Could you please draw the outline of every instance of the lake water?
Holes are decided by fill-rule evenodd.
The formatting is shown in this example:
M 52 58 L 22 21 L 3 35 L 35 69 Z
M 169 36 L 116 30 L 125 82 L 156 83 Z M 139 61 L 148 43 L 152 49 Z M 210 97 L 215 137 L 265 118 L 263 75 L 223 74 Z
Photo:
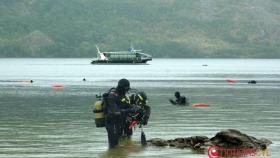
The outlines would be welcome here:
M 136 129 L 131 142 L 127 143 L 122 147 L 108 152 L 107 136 L 105 128 L 95 128 L 92 110 L 96 94 L 107 91 L 111 87 L 116 86 L 118 80 L 125 77 L 131 81 L 131 87 L 145 91 L 149 99 L 149 105 L 153 108 L 149 123 L 144 129 L 147 139 L 154 138 L 173 139 L 177 137 L 186 137 L 200 135 L 212 137 L 218 132 L 225 129 L 237 129 L 247 134 L 260 138 L 269 138 L 273 143 L 269 148 L 271 156 L 276 158 L 280 157 L 280 97 L 280 59 L 274 59 L 167 59 L 155 59 L 147 65 L 90 65 L 90 59 L 0 59 L 0 158 L 16 157 L 91 157 L 95 158 L 120 157 L 126 158 L 159 157 L 163 158 L 172 157 L 181 158 L 185 157 L 200 158 L 207 158 L 207 154 L 199 154 L 187 149 L 150 147 L 142 148 L 140 144 L 140 130 Z M 191 103 L 209 103 L 210 107 L 199 108 L 195 107 L 181 107 L 169 105 L 168 99 L 173 97 L 173 93 L 178 90 L 189 99 Z M 51 88 L 55 84 L 63 84 L 65 88 L 59 89 Z M 227 79 L 239 80 L 235 83 L 227 83 Z M 248 84 L 248 80 L 256 80 L 258 84 Z M 33 84 L 24 81 L 26 80 L 34 80 Z M 84 77 L 87 81 L 82 81 Z

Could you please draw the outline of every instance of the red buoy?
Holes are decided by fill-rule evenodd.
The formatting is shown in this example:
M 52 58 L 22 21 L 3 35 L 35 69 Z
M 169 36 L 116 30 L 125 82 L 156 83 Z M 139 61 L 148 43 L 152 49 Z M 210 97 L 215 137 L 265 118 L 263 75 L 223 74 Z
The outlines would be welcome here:
M 62 84 L 56 84 L 51 87 L 53 88 L 57 88 L 55 89 L 64 88 L 64 85 Z
M 230 83 L 235 83 L 239 81 L 237 80 L 227 79 L 226 81 Z
M 208 107 L 209 105 L 210 104 L 202 103 L 194 103 L 196 104 L 192 104 L 192 106 L 199 107 Z

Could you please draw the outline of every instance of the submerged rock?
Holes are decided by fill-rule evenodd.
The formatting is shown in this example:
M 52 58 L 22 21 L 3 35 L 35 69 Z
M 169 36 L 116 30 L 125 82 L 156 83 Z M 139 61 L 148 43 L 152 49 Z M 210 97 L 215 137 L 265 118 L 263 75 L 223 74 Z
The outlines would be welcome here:
M 162 147 L 167 146 L 184 149 L 182 148 L 188 148 L 193 149 L 197 151 L 202 151 L 207 149 L 212 145 L 219 146 L 217 147 L 224 148 L 251 148 L 264 150 L 269 145 L 273 143 L 269 140 L 264 138 L 258 139 L 240 132 L 240 131 L 232 129 L 229 129 L 224 131 L 218 132 L 215 136 L 210 139 L 208 137 L 204 136 L 196 136 L 184 138 L 178 138 L 169 140 L 159 139 L 161 138 L 156 138 L 148 140 L 149 145 L 160 146 Z
M 258 139 L 254 137 L 246 135 L 246 134 L 240 132 L 240 131 L 232 129 L 227 129 L 229 130 L 222 131 L 218 133 L 212 138 L 210 139 L 211 143 L 220 147 L 228 148 L 232 147 L 241 148 L 253 148 L 260 149 L 262 145 L 263 146 L 267 146 L 271 144 L 272 143 L 270 140 L 262 138 L 263 139 Z
M 191 148 L 197 150 L 204 149 L 205 147 L 205 143 L 206 145 L 208 141 L 209 143 L 209 138 L 205 136 L 194 136 L 192 137 L 182 138 L 178 138 L 169 140 L 165 140 L 160 138 L 156 138 L 148 140 L 148 142 L 150 145 L 159 146 L 167 146 L 179 148 Z
M 167 141 L 159 138 L 153 138 L 155 139 L 151 139 L 147 141 L 149 143 L 156 146 L 168 146 L 168 145 Z

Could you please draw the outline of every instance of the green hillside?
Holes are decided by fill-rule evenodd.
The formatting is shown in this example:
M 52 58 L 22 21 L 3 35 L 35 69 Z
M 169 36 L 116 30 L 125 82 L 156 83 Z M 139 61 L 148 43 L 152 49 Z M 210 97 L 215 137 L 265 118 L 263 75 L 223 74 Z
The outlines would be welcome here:
M 0 0 L 0 57 L 93 57 L 96 53 L 95 46 L 97 43 L 102 51 L 110 51 L 127 50 L 132 42 L 136 49 L 140 49 L 156 57 L 214 58 L 280 58 L 280 0 L 244 0 L 240 1 L 234 0 Z

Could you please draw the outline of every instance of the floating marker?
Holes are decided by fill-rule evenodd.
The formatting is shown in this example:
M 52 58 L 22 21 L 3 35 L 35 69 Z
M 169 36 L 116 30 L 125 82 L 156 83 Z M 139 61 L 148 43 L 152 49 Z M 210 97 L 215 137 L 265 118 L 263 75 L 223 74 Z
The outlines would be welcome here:
M 52 86 L 52 88 L 59 89 L 60 88 L 64 88 L 64 85 L 62 84 L 56 84 Z
M 227 79 L 226 81 L 230 83 L 235 83 L 239 81 L 237 80 Z
M 194 103 L 196 104 L 192 104 L 192 106 L 199 107 L 207 107 L 211 105 L 204 103 Z

